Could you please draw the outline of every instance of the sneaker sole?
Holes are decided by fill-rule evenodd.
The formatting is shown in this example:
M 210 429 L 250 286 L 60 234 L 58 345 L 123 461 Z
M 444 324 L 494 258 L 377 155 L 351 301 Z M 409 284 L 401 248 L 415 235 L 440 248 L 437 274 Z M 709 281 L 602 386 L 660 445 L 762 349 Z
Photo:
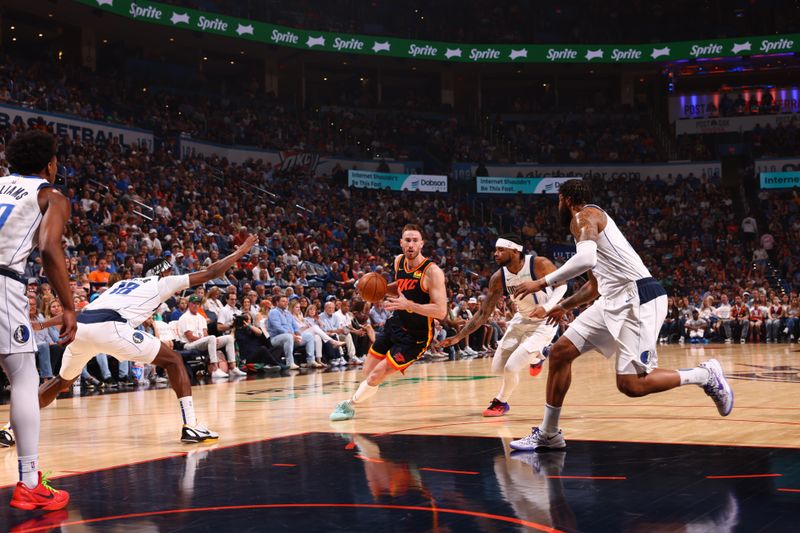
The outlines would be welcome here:
M 201 438 L 195 439 L 191 439 L 181 438 L 181 442 L 188 443 L 198 443 L 210 440 L 217 440 L 219 439 L 218 435 L 217 437 L 208 437 L 200 439 Z
M 531 452 L 540 452 L 559 451 L 563 451 L 567 449 L 566 443 L 562 447 L 550 446 L 538 446 L 532 447 L 516 445 L 512 441 L 509 445 L 512 449 L 520 451 Z
M 719 414 L 724 417 L 729 415 L 732 411 L 734 404 L 734 393 L 727 380 L 724 374 L 724 372 L 719 362 L 715 359 L 711 359 L 706 363 L 710 366 L 713 366 L 716 371 L 725 391 L 728 395 L 730 399 L 730 404 L 724 412 L 717 406 Z
M 15 508 L 28 511 L 39 510 L 50 511 L 54 511 L 62 509 L 68 505 L 69 501 L 69 496 L 64 502 L 53 502 L 46 505 L 37 504 L 12 500 L 9 505 Z
M 541 364 L 534 365 L 530 365 L 529 370 L 529 372 L 530 376 L 534 377 L 538 376 L 541 372 L 543 368 L 543 364 L 539 363 Z
M 506 411 L 502 412 L 490 411 L 484 411 L 482 415 L 484 417 L 499 417 L 503 416 L 508 412 Z

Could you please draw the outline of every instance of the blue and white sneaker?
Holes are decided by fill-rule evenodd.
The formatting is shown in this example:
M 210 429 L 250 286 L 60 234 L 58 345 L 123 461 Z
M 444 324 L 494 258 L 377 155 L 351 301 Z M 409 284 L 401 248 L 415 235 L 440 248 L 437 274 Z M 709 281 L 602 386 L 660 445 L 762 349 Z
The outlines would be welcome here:
M 344 400 L 346 401 L 339 402 L 334 410 L 330 415 L 329 419 L 332 421 L 342 421 L 351 419 L 355 416 L 355 411 L 351 404 L 350 400 Z
M 545 451 L 549 450 L 556 451 L 566 449 L 566 443 L 563 437 L 563 432 L 559 429 L 557 433 L 548 436 L 538 427 L 533 427 L 530 435 L 518 440 L 512 441 L 509 446 L 514 450 L 527 451 Z
M 530 465 L 537 474 L 548 476 L 560 476 L 563 470 L 565 462 L 566 453 L 542 453 L 519 451 L 515 451 L 510 454 L 511 459 L 517 460 Z
M 699 366 L 709 371 L 709 381 L 702 387 L 706 394 L 711 397 L 717 407 L 718 411 L 721 416 L 728 416 L 732 410 L 734 403 L 734 395 L 733 391 L 725 377 L 721 366 L 718 360 L 712 358 L 705 362 L 699 364 Z

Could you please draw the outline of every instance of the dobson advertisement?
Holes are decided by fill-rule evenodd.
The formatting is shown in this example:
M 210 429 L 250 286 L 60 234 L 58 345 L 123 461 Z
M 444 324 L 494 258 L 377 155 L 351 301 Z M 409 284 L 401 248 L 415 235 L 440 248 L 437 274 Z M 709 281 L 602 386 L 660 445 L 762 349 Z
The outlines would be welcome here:
M 572 177 L 552 178 L 522 178 L 500 177 L 477 177 L 477 192 L 488 194 L 557 194 L 561 184 L 571 179 L 577 179 Z
M 447 192 L 447 176 L 439 175 L 397 174 L 373 172 L 369 172 L 350 170 L 348 173 L 348 185 L 357 188 L 361 188 L 378 189 L 400 191 L 406 190 L 411 191 L 434 192 Z

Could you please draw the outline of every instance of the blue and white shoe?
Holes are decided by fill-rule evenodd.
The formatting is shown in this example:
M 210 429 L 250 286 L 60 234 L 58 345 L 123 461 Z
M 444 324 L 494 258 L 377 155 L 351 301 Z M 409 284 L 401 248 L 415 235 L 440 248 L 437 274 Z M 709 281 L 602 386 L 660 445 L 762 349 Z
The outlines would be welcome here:
M 355 411 L 348 399 L 337 404 L 336 408 L 334 410 L 330 415 L 329 419 L 332 421 L 342 421 L 351 419 L 355 416 Z
M 514 450 L 525 451 L 556 451 L 566 449 L 566 443 L 563 437 L 563 432 L 559 429 L 557 433 L 548 436 L 538 427 L 533 427 L 530 435 L 518 440 L 512 441 L 509 446 Z
M 732 410 L 734 403 L 734 395 L 733 391 L 725 377 L 721 366 L 718 360 L 712 358 L 707 361 L 700 364 L 699 366 L 709 371 L 709 381 L 702 387 L 706 394 L 711 397 L 717 407 L 718 411 L 721 416 L 728 416 Z
M 560 476 L 563 470 L 565 462 L 566 453 L 542 453 L 519 451 L 515 451 L 510 454 L 511 459 L 517 460 L 530 465 L 537 474 L 548 476 Z

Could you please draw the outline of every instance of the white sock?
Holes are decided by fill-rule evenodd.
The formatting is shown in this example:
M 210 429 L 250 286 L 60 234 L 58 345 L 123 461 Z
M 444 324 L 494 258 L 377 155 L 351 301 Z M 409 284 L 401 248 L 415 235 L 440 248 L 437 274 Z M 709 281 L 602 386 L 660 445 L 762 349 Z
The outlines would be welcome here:
M 20 481 L 26 486 L 31 489 L 35 488 L 38 484 L 39 481 L 38 476 L 38 455 L 33 455 L 29 456 L 22 456 L 18 458 L 18 464 Z
M 197 425 L 197 422 L 193 404 L 193 398 L 194 397 L 190 396 L 179 398 L 179 400 L 183 422 L 184 424 L 192 427 Z
M 547 435 L 552 435 L 558 432 L 559 428 L 559 420 L 561 407 L 556 407 L 546 404 L 545 407 L 544 418 L 539 428 Z
M 688 369 L 678 369 L 677 371 L 680 377 L 681 385 L 693 384 L 702 386 L 706 384 L 711 376 L 707 369 L 699 367 Z
M 519 374 L 516 372 L 505 370 L 503 373 L 503 379 L 500 391 L 495 398 L 501 402 L 506 403 L 514 389 L 517 385 L 519 381 Z
M 377 393 L 379 386 L 370 386 L 365 379 L 359 386 L 357 390 L 354 394 L 351 400 L 351 404 L 357 404 L 365 402 Z

